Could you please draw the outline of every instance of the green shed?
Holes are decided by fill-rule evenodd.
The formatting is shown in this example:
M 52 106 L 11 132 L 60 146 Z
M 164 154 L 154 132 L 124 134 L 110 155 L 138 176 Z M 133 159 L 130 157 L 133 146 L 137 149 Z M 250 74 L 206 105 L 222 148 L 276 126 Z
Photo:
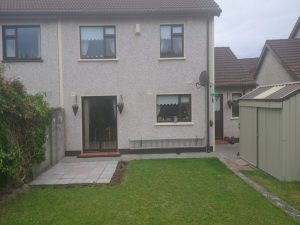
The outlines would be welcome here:
M 253 91 L 248 93 L 241 98 L 239 103 L 240 107 L 240 157 L 273 176 L 284 181 L 300 181 L 300 82 L 280 84 L 260 86 Z

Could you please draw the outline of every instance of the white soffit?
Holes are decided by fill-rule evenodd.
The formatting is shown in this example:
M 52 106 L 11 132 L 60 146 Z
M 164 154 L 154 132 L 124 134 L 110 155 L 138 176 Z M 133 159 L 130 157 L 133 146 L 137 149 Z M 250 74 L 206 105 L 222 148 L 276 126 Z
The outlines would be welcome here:
M 285 87 L 285 85 L 281 85 L 279 86 L 275 86 L 258 95 L 253 99 L 264 99 L 269 96 L 273 94 L 281 89 Z

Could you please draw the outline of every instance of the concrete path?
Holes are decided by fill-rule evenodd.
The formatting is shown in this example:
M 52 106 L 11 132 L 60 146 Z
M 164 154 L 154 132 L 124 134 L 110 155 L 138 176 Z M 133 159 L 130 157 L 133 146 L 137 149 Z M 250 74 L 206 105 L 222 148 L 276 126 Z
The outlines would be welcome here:
M 39 176 L 33 181 L 29 185 L 55 185 L 78 184 L 93 184 L 91 183 L 100 184 L 105 184 L 109 183 L 116 169 L 118 161 L 99 161 L 89 162 L 85 161 L 79 162 L 60 162 Z

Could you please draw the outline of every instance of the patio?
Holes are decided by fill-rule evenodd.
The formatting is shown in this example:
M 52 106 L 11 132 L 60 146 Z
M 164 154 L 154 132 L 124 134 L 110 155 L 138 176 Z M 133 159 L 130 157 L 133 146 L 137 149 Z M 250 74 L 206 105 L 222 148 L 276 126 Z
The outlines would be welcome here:
M 79 184 L 105 184 L 109 183 L 117 167 L 118 161 L 98 161 L 88 162 L 84 161 L 74 162 L 69 162 L 61 161 L 59 163 L 40 175 L 35 180 L 30 183 L 30 185 L 56 185 Z

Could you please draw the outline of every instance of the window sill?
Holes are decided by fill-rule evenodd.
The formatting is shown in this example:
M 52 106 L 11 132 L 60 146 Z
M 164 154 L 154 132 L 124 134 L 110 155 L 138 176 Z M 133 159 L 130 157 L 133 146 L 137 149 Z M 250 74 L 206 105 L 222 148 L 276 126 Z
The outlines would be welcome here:
M 101 59 L 78 59 L 78 62 L 97 62 L 112 61 L 116 62 L 120 59 L 117 58 L 105 58 Z
M 239 120 L 241 118 L 237 117 L 231 117 L 231 120 Z
M 186 60 L 186 57 L 171 57 L 169 58 L 160 58 L 157 60 L 162 61 L 176 60 Z
M 39 62 L 43 62 L 43 60 L 41 59 L 23 60 L 25 59 L 15 59 L 13 60 L 6 59 L 2 60 L 2 63 L 29 63 L 33 62 L 34 63 Z
M 155 126 L 192 126 L 195 124 L 192 122 L 175 122 L 177 123 L 173 122 L 168 122 L 166 123 L 155 123 Z

